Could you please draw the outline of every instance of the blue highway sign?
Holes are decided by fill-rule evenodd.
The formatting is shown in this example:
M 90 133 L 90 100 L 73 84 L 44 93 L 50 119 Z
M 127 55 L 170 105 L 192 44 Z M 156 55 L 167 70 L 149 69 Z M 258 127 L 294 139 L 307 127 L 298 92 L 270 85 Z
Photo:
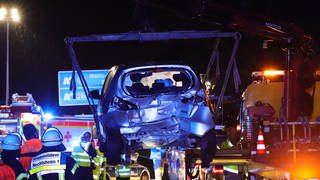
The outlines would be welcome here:
M 88 105 L 88 102 L 86 97 L 85 92 L 80 81 L 79 77 L 77 73 L 75 73 L 77 90 L 76 93 L 76 99 L 73 99 L 73 93 L 71 89 L 70 91 L 70 85 L 72 73 L 72 71 L 59 71 L 58 74 L 58 78 L 59 100 L 59 106 L 71 106 L 84 105 Z M 82 70 L 82 72 L 90 90 L 99 90 L 100 93 L 105 79 L 109 71 L 108 69 L 104 69 L 102 70 Z M 95 100 L 95 103 L 97 103 L 97 100 Z

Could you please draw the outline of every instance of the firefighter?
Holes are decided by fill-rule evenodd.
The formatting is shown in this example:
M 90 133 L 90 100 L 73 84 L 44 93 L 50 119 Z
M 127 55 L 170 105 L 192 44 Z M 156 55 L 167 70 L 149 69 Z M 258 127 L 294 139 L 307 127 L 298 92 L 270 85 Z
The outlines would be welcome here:
M 29 155 L 27 156 L 23 156 L 23 154 L 30 153 L 34 153 L 39 152 L 42 148 L 42 143 L 40 139 L 39 138 L 39 133 L 35 126 L 32 124 L 27 124 L 23 126 L 23 133 L 27 141 L 22 145 L 21 150 L 21 154 L 20 161 L 23 167 L 27 170 L 33 157 L 34 156 Z
M 93 171 L 95 168 L 94 159 L 97 155 L 97 154 L 91 142 L 92 141 L 91 134 L 89 131 L 84 131 L 86 132 L 83 132 L 80 138 L 80 141 L 79 146 L 75 146 L 73 149 L 72 154 L 72 156 L 75 160 L 79 166 L 79 171 L 81 175 L 80 176 L 84 179 L 89 180 L 93 180 Z
M 16 179 L 19 180 L 26 180 L 28 177 L 28 175 L 26 171 L 22 166 L 18 159 L 17 159 L 20 155 L 20 148 L 22 144 L 22 139 L 20 134 L 18 133 L 10 133 L 3 139 L 2 146 L 3 151 L 1 153 L 1 157 L 5 165 L 6 164 L 7 165 L 14 171 Z
M 78 174 L 78 166 L 74 159 L 65 152 L 66 148 L 62 142 L 63 141 L 63 137 L 60 131 L 56 127 L 51 127 L 46 130 L 41 138 L 43 147 L 38 155 L 33 158 L 30 164 L 29 169 L 29 179 L 31 180 L 40 179 L 44 180 L 49 179 L 57 179 L 62 180 L 69 179 L 82 179 Z

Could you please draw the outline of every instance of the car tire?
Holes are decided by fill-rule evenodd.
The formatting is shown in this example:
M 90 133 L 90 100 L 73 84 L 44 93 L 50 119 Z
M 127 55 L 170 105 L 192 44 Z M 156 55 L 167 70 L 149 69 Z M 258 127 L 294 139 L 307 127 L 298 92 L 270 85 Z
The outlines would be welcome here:
M 212 160 L 215 156 L 217 148 L 216 145 L 216 133 L 214 129 L 212 129 L 203 136 L 201 140 L 200 149 L 201 150 L 200 155 L 202 162 L 202 167 L 208 168 L 209 167 Z
M 121 157 L 122 143 L 122 139 L 119 128 L 106 128 L 106 137 L 105 148 L 107 163 L 109 165 L 117 165 L 121 163 Z

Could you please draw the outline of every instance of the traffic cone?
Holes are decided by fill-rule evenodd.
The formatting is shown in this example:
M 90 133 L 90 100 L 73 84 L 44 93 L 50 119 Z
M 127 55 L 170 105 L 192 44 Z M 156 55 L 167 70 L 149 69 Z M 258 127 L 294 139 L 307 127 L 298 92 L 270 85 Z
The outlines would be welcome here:
M 262 132 L 261 128 L 260 128 L 258 136 L 258 140 L 257 145 L 256 154 L 261 154 L 259 155 L 266 154 L 266 150 L 264 142 L 263 132 Z

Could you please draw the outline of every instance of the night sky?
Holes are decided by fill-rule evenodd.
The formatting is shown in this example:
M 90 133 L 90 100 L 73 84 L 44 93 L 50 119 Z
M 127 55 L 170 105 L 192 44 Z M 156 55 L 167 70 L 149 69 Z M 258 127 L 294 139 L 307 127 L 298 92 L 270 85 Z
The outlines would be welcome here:
M 135 0 L 88 1 L 60 0 L 38 0 L 0 1 L 0 5 L 11 5 L 16 7 L 20 10 L 22 18 L 20 24 L 11 24 L 10 29 L 10 95 L 16 92 L 20 94 L 32 93 L 38 105 L 42 106 L 45 111 L 51 111 L 58 114 L 72 112 L 80 107 L 58 107 L 58 86 L 57 77 L 58 71 L 71 70 L 71 62 L 63 40 L 68 36 L 78 36 L 94 34 L 105 34 L 138 31 L 207 30 L 238 31 L 234 29 L 229 29 L 225 26 L 230 20 L 231 14 L 210 8 L 200 9 L 199 1 L 191 0 L 186 1 L 182 0 Z M 133 64 L 137 62 L 144 64 L 156 62 L 189 64 L 197 73 L 203 73 L 209 61 L 212 45 L 210 41 L 198 41 L 187 44 L 177 42 L 169 43 L 165 42 L 140 45 L 136 43 L 126 43 L 92 44 L 80 45 L 76 47 L 79 56 L 82 69 L 104 69 L 120 63 L 128 63 Z M 206 0 L 206 7 L 213 3 L 221 3 L 235 10 L 234 12 L 239 13 L 259 14 L 263 17 L 269 17 L 277 21 L 291 23 L 303 28 L 306 33 L 311 34 L 314 39 L 314 46 L 317 51 L 320 25 L 318 19 L 319 15 L 315 1 L 280 1 L 275 0 L 265 1 L 243 0 Z M 242 35 L 237 55 L 237 62 L 243 84 L 241 85 L 242 91 L 249 82 L 251 71 L 261 70 L 268 67 L 285 68 L 285 53 L 281 50 L 284 44 L 276 42 L 269 45 L 269 49 L 262 49 L 262 41 L 266 38 L 246 32 L 240 31 Z M 5 74 L 6 40 L 5 23 L 0 23 L 0 104 L 5 104 Z M 224 45 L 226 49 L 231 46 L 228 42 Z M 141 3 L 147 4 L 146 9 Z M 221 52 L 228 52 L 223 48 Z

